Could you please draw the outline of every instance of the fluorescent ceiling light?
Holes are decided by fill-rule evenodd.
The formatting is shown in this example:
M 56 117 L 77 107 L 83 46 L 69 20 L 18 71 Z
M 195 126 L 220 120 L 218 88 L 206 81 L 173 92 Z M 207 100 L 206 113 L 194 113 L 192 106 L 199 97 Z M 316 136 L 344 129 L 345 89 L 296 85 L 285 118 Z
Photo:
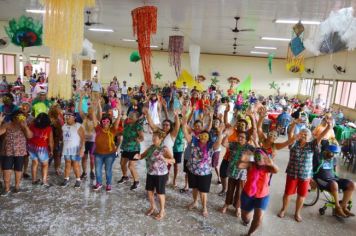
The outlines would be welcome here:
M 299 22 L 299 20 L 288 20 L 282 19 L 278 19 L 274 21 L 276 22 L 274 23 L 290 24 L 295 24 Z M 302 20 L 301 22 L 302 24 L 311 25 L 318 25 L 322 22 L 319 21 L 316 21 Z
M 258 49 L 264 49 L 271 50 L 275 50 L 278 48 L 274 47 L 260 46 L 256 46 L 253 48 Z
M 45 13 L 45 10 L 39 9 L 26 9 L 27 14 L 28 13 L 43 14 Z
M 113 32 L 113 30 L 111 29 L 95 28 L 90 28 L 87 30 L 91 31 L 100 32 Z
M 136 40 L 134 39 L 126 39 L 125 38 L 121 39 L 122 41 L 129 42 L 136 42 Z
M 156 45 L 151 45 L 150 48 L 158 48 L 158 46 Z
M 250 51 L 251 54 L 256 54 L 267 55 L 268 53 L 268 52 L 254 51 Z
M 260 39 L 264 40 L 279 41 L 289 41 L 292 39 L 288 38 L 284 38 L 272 37 L 263 37 Z

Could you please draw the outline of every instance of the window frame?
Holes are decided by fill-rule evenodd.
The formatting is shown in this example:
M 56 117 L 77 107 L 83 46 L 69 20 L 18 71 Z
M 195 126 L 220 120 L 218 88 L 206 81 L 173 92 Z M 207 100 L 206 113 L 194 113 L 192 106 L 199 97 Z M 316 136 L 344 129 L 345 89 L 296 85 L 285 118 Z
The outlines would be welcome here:
M 352 80 L 335 80 L 336 84 L 336 88 L 335 95 L 333 99 L 333 103 L 339 106 L 341 106 L 345 108 L 352 109 L 356 109 L 356 103 L 355 101 L 354 107 L 349 107 L 348 105 L 350 98 L 352 88 L 352 84 L 355 83 L 356 85 L 356 81 Z M 341 104 L 342 96 L 343 93 L 344 95 L 344 89 L 345 85 L 343 84 L 346 82 L 350 83 L 350 85 L 346 101 L 346 106 Z M 336 101 L 336 96 L 338 87 L 338 83 L 342 83 L 341 86 L 341 95 L 339 101 Z
M 18 55 L 9 53 L 4 53 L 0 52 L 0 57 L 2 57 L 2 65 L 3 73 L 0 75 L 11 76 L 16 76 L 17 73 L 15 72 L 17 71 L 16 68 L 16 56 Z M 5 57 L 3 56 L 12 56 L 13 58 L 13 60 L 14 70 L 12 74 L 9 74 L 5 73 Z

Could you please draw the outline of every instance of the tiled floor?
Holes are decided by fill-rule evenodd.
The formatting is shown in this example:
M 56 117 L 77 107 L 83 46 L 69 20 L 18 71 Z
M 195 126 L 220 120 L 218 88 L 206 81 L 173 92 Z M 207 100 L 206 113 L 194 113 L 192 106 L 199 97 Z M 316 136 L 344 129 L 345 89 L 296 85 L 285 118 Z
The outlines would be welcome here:
M 139 161 L 138 167 L 142 183 L 136 191 L 129 191 L 131 182 L 120 186 L 115 182 L 121 177 L 118 158 L 114 166 L 114 184 L 112 193 L 96 193 L 91 190 L 91 184 L 89 180 L 82 184 L 82 188 L 77 190 L 72 187 L 74 183 L 73 179 L 70 187 L 64 188 L 58 187 L 61 179 L 51 175 L 50 182 L 55 185 L 47 189 L 40 187 L 33 187 L 28 179 L 23 182 L 22 187 L 25 191 L 18 194 L 0 198 L 0 235 L 226 235 L 240 235 L 247 232 L 247 228 L 242 225 L 240 220 L 233 216 L 231 211 L 224 215 L 218 212 L 219 207 L 223 206 L 224 198 L 217 196 L 220 188 L 214 175 L 211 191 L 208 196 L 209 218 L 203 218 L 198 210 L 188 211 L 185 206 L 191 201 L 191 194 L 182 194 L 171 187 L 167 187 L 167 216 L 163 221 L 159 222 L 150 217 L 145 216 L 144 213 L 148 205 L 144 188 L 145 182 L 145 161 Z M 356 235 L 356 217 L 342 220 L 332 216 L 330 210 L 323 216 L 319 215 L 318 210 L 322 203 L 321 199 L 315 206 L 303 209 L 304 222 L 296 223 L 293 218 L 295 198 L 293 200 L 285 218 L 281 219 L 276 216 L 281 204 L 285 181 L 285 175 L 284 171 L 288 161 L 288 150 L 281 150 L 277 156 L 277 163 L 281 169 L 280 173 L 273 176 L 271 187 L 271 201 L 264 218 L 263 225 L 256 235 L 286 235 L 291 236 L 296 235 Z M 343 171 L 341 175 L 356 180 L 356 176 Z M 183 185 L 183 173 L 179 174 L 179 186 Z M 152 138 L 147 133 L 144 147 Z

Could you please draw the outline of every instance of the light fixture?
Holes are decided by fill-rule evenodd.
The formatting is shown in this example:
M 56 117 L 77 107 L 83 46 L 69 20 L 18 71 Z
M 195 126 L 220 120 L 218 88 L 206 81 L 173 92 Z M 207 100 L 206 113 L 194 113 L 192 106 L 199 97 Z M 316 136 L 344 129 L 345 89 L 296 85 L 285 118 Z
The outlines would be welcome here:
M 295 24 L 299 22 L 299 20 L 292 20 L 282 19 L 278 19 L 274 21 L 276 22 L 274 23 L 290 24 Z M 307 25 L 318 25 L 322 22 L 318 21 L 302 20 L 301 23 Z
M 275 47 L 259 46 L 256 46 L 253 48 L 258 49 L 262 49 L 273 50 L 277 50 L 277 48 Z
M 87 30 L 91 31 L 100 32 L 114 32 L 113 29 L 109 29 L 99 28 L 90 28 Z
M 254 51 L 250 51 L 251 54 L 255 54 L 268 55 L 268 52 Z
M 150 48 L 158 48 L 158 46 L 156 45 L 151 45 Z
M 129 42 L 135 42 L 138 40 L 132 39 L 126 39 L 125 38 L 121 39 L 122 41 Z
M 39 9 L 26 9 L 27 14 L 28 13 L 43 14 L 45 13 L 45 10 Z
M 278 41 L 290 41 L 291 39 L 290 38 L 286 38 L 272 37 L 261 37 L 262 40 Z

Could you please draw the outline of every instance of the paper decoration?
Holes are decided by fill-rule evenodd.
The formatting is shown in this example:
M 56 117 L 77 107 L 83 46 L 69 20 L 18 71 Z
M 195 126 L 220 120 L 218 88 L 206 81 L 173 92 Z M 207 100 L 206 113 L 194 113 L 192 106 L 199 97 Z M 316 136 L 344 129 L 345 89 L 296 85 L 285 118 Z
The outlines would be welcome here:
M 201 91 L 205 90 L 204 89 L 201 83 L 199 83 L 194 79 L 192 75 L 185 70 L 182 70 L 181 74 L 176 81 L 176 85 L 179 89 L 180 88 L 183 86 L 183 82 L 186 82 L 186 85 L 191 89 L 193 89 L 195 85 L 197 89 L 197 90 Z
M 155 74 L 155 79 L 159 79 L 160 80 L 163 75 L 159 72 L 158 72 L 156 73 Z
M 217 77 L 213 77 L 212 79 L 211 77 L 211 85 L 216 85 L 220 82 L 219 81 Z
M 269 72 L 272 73 L 272 62 L 275 55 L 275 53 L 270 53 L 268 57 L 268 64 Z
M 303 35 L 304 27 L 299 21 L 293 28 L 292 39 L 289 44 L 288 46 L 287 57 L 287 62 L 286 67 L 288 71 L 295 73 L 302 73 L 304 70 L 304 53 L 305 49 L 303 43 Z
M 250 89 L 251 91 L 251 87 L 252 79 L 251 75 L 248 75 L 245 80 L 238 85 L 235 91 L 236 91 L 237 94 L 240 90 L 243 91 L 244 94 L 247 94 Z
M 22 52 L 23 52 L 25 47 L 38 46 L 42 45 L 42 25 L 40 21 L 34 20 L 32 17 L 22 16 L 17 20 L 15 19 L 10 20 L 8 26 L 5 26 L 5 29 L 6 33 L 11 40 L 13 44 L 22 48 Z
M 199 73 L 199 69 L 200 51 L 200 46 L 198 45 L 190 45 L 189 49 L 190 63 L 192 73 L 195 79 L 197 77 Z
M 279 87 L 277 83 L 276 84 L 274 80 L 273 82 L 269 83 L 270 89 L 272 89 L 277 90 Z
M 173 36 L 169 36 L 169 47 L 168 45 L 169 62 L 170 66 L 174 66 L 176 75 L 177 77 L 180 75 L 181 65 L 181 55 L 184 51 L 184 38 L 183 36 L 175 35 Z
M 130 56 L 130 61 L 132 62 L 136 62 L 140 60 L 141 58 L 138 52 L 137 51 L 133 51 Z
M 44 44 L 50 48 L 50 68 L 48 92 L 48 97 L 60 97 L 66 99 L 70 99 L 72 95 L 71 67 L 73 54 L 79 55 L 81 53 L 83 44 L 84 20 L 84 9 L 88 7 L 95 7 L 95 0 L 57 1 L 59 0 L 41 0 L 45 11 L 43 22 L 44 22 Z
M 81 55 L 87 57 L 89 57 L 92 61 L 95 57 L 95 52 L 96 52 L 94 48 L 93 49 L 93 45 L 88 39 L 84 39 L 83 43 L 83 47 Z
M 137 36 L 138 47 L 142 65 L 144 77 L 145 82 L 148 87 L 151 87 L 152 83 L 151 78 L 151 50 L 150 46 L 151 42 L 151 35 L 156 33 L 157 29 L 157 8 L 154 6 L 145 6 L 134 9 L 131 13 L 133 24 L 133 32 L 134 36 Z
M 351 50 L 356 49 L 356 19 L 354 16 L 354 9 L 351 7 L 347 8 L 344 8 L 337 11 L 332 11 L 327 19 L 320 24 L 318 31 L 305 41 L 305 47 L 315 55 L 319 55 L 322 53 L 334 53 L 338 51 L 346 49 Z

